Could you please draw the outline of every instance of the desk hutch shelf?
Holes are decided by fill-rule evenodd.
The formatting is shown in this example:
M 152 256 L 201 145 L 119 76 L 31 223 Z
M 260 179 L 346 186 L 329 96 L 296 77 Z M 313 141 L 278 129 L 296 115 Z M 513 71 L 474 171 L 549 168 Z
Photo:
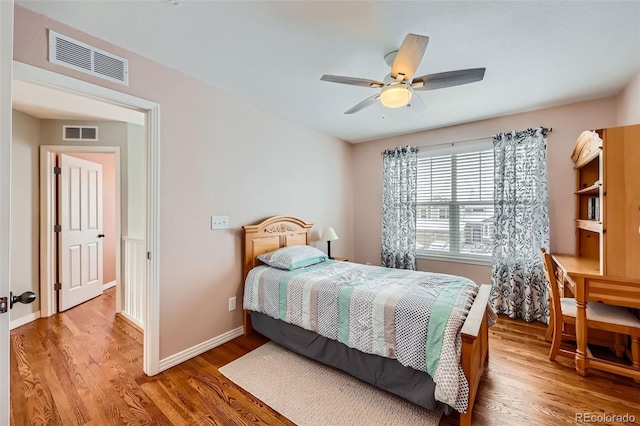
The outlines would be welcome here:
M 640 263 L 636 255 L 640 252 L 640 125 L 584 131 L 577 140 L 572 156 L 576 177 L 576 213 L 575 217 L 576 237 L 576 255 L 599 265 L 600 273 L 605 275 L 640 279 Z

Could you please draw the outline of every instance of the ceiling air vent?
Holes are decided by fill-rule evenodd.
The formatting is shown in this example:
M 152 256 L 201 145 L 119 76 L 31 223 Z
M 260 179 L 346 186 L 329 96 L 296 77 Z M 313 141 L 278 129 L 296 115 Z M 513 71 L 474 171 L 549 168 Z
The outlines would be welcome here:
M 98 141 L 98 126 L 79 126 L 63 125 L 63 141 Z
M 128 86 L 128 60 L 122 58 L 91 46 L 50 30 L 49 31 L 49 62 L 57 64 L 86 73 L 111 81 L 123 84 Z

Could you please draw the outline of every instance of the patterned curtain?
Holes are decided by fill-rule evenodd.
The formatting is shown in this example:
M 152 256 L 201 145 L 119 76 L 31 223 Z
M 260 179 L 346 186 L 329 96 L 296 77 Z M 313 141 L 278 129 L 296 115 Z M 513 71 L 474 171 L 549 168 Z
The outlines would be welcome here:
M 416 200 L 417 178 L 417 159 L 418 147 L 407 147 L 386 150 L 382 153 L 383 157 L 382 227 L 382 265 L 388 267 L 416 270 Z
M 535 320 L 547 323 L 549 316 L 548 296 L 540 249 L 542 247 L 548 250 L 549 238 L 549 227 L 546 158 L 546 129 L 538 128 L 499 134 L 494 137 L 495 197 L 494 243 L 492 266 L 492 289 L 490 301 L 497 313 L 506 314 L 511 318 L 520 317 L 529 322 Z

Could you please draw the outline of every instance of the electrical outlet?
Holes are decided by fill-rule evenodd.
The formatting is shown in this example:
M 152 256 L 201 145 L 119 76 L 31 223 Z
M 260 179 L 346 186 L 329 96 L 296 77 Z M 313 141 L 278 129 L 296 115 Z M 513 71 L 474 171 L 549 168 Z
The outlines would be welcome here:
M 233 297 L 229 298 L 229 311 L 234 311 L 236 308 L 236 297 Z
M 228 229 L 229 227 L 229 216 L 211 216 L 211 228 L 212 230 L 223 229 Z

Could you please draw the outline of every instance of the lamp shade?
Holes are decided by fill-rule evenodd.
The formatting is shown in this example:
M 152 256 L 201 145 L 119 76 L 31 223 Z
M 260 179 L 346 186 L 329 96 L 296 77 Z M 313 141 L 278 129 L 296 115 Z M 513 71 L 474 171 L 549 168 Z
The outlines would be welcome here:
M 340 239 L 332 227 L 327 227 L 329 228 L 324 228 L 320 239 L 322 241 L 332 241 Z

